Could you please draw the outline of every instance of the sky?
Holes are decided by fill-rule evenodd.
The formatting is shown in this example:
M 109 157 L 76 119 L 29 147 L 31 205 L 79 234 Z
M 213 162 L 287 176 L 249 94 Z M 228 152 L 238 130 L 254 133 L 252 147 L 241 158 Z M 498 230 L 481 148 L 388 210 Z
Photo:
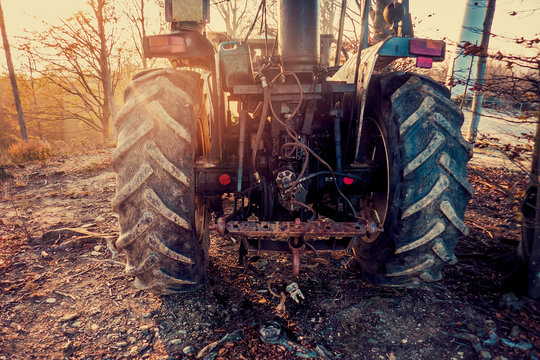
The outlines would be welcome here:
M 39 30 L 43 26 L 42 21 L 54 24 L 58 23 L 58 18 L 67 18 L 80 8 L 86 8 L 86 0 L 0 0 L 3 7 L 7 30 L 10 41 L 15 42 L 17 36 L 25 36 L 25 30 Z M 413 22 L 417 24 L 415 30 L 417 36 L 438 39 L 446 37 L 454 41 L 458 39 L 465 8 L 466 0 L 410 0 Z M 523 36 L 527 38 L 540 37 L 540 0 L 497 0 L 496 11 L 492 31 L 493 33 L 512 38 Z M 490 49 L 513 53 L 519 52 L 520 47 L 513 45 L 511 41 L 493 37 L 490 41 Z M 213 21 L 211 25 L 213 30 L 220 30 L 223 26 L 216 21 L 220 17 L 213 11 L 211 17 Z M 3 52 L 0 52 L 0 70 L 5 69 L 5 58 Z M 18 64 L 18 60 L 15 51 L 14 56 L 14 63 Z M 518 12 L 514 17 L 509 14 L 514 11 Z M 254 5 L 258 4 L 258 0 L 253 0 Z

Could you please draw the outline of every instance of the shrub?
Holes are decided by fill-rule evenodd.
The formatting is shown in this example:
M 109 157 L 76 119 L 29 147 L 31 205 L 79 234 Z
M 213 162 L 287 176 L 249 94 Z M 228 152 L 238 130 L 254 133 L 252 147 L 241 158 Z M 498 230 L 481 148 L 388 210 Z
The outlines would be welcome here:
M 39 141 L 29 141 L 27 142 L 21 141 L 11 145 L 8 149 L 8 156 L 10 160 L 14 163 L 20 163 L 33 161 L 40 160 L 44 160 L 50 158 L 53 154 L 52 150 L 50 146 L 47 142 Z

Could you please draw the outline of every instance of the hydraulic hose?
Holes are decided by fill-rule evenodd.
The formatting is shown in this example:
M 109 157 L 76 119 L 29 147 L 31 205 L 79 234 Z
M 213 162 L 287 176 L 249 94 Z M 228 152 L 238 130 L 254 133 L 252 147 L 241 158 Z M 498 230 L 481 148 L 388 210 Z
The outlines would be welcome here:
M 256 163 L 256 158 L 259 146 L 263 135 L 265 124 L 267 119 L 269 102 L 269 89 L 267 81 L 264 75 L 261 78 L 261 82 L 263 89 L 263 105 L 262 109 L 258 128 L 252 151 L 252 163 L 253 175 L 256 182 L 260 184 L 260 176 L 257 170 Z

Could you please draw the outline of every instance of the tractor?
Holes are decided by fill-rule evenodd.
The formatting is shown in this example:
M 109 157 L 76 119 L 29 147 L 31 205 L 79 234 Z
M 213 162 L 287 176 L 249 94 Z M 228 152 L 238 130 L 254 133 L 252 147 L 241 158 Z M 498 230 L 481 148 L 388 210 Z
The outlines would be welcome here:
M 439 280 L 444 265 L 457 263 L 453 251 L 459 238 L 469 231 L 463 220 L 466 206 L 474 191 L 467 179 L 466 166 L 473 148 L 461 137 L 462 113 L 450 98 L 448 88 L 429 77 L 409 72 L 389 71 L 388 65 L 401 58 L 413 58 L 419 68 L 431 68 L 433 62 L 445 60 L 445 42 L 414 37 L 408 1 L 362 0 L 362 28 L 356 53 L 342 64 L 345 5 L 342 9 L 337 38 L 319 31 L 319 4 L 317 0 L 278 0 L 279 20 L 277 34 L 250 39 L 250 34 L 257 21 L 264 22 L 267 3 L 262 0 L 250 30 L 244 39 L 231 39 L 215 44 L 205 30 L 209 17 L 210 0 L 165 0 L 165 14 L 171 33 L 144 37 L 143 45 L 146 58 L 169 58 L 171 67 L 143 71 L 135 75 L 124 92 L 125 104 L 114 119 L 119 139 L 111 160 L 117 177 L 117 191 L 112 204 L 119 217 L 120 235 L 112 246 L 126 254 L 126 273 L 135 278 L 135 286 L 161 295 L 195 291 L 204 284 L 211 230 L 237 240 L 241 260 L 251 252 L 290 253 L 293 274 L 300 273 L 302 252 L 339 252 L 355 257 L 364 280 L 377 285 L 408 287 Z M 337 52 L 333 64 L 329 57 L 334 43 Z

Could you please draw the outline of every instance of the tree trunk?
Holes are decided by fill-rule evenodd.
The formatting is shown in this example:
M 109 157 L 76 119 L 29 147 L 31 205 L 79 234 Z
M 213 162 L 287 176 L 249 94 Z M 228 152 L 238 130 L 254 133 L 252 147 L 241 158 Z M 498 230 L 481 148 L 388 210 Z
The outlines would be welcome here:
M 141 12 L 141 29 L 142 37 L 141 42 L 146 36 L 145 17 L 144 0 L 140 0 Z M 148 67 L 147 60 L 145 56 L 144 55 L 144 51 L 142 51 L 142 57 L 143 69 L 147 69 Z M 142 43 L 141 46 L 142 48 Z
M 472 107 L 472 117 L 468 132 L 467 139 L 469 142 L 474 144 L 476 140 L 478 126 L 482 110 L 483 97 L 487 59 L 488 55 L 488 49 L 491 30 L 495 9 L 496 0 L 488 0 L 481 41 L 482 52 L 479 57 L 479 60 L 477 64 L 477 78 L 476 78 L 474 95 L 471 107 Z
M 347 5 L 347 0 L 342 0 L 341 11 L 340 13 L 339 26 L 337 42 L 335 59 L 334 64 L 334 66 L 339 66 L 339 62 L 341 53 L 343 36 L 344 26 L 344 22 L 346 13 Z
M 110 122 L 109 121 L 102 123 L 102 139 L 104 143 L 109 139 Z
M 109 139 L 110 120 L 111 116 L 115 116 L 116 111 L 115 110 L 114 97 L 109 60 L 109 55 L 107 47 L 107 39 L 105 31 L 104 7 L 106 0 L 98 0 L 93 9 L 96 16 L 98 27 L 98 33 L 100 41 L 100 64 L 101 78 L 104 94 L 103 110 L 102 112 L 103 118 L 101 119 L 102 125 L 102 133 L 104 142 Z
M 14 69 L 12 61 L 10 48 L 5 26 L 4 17 L 1 2 L 0 5 L 0 29 L 2 37 L 10 79 L 12 87 L 13 94 L 18 116 L 19 123 L 21 134 L 21 136 L 24 141 L 28 141 L 28 138 L 24 116 L 17 83 Z

